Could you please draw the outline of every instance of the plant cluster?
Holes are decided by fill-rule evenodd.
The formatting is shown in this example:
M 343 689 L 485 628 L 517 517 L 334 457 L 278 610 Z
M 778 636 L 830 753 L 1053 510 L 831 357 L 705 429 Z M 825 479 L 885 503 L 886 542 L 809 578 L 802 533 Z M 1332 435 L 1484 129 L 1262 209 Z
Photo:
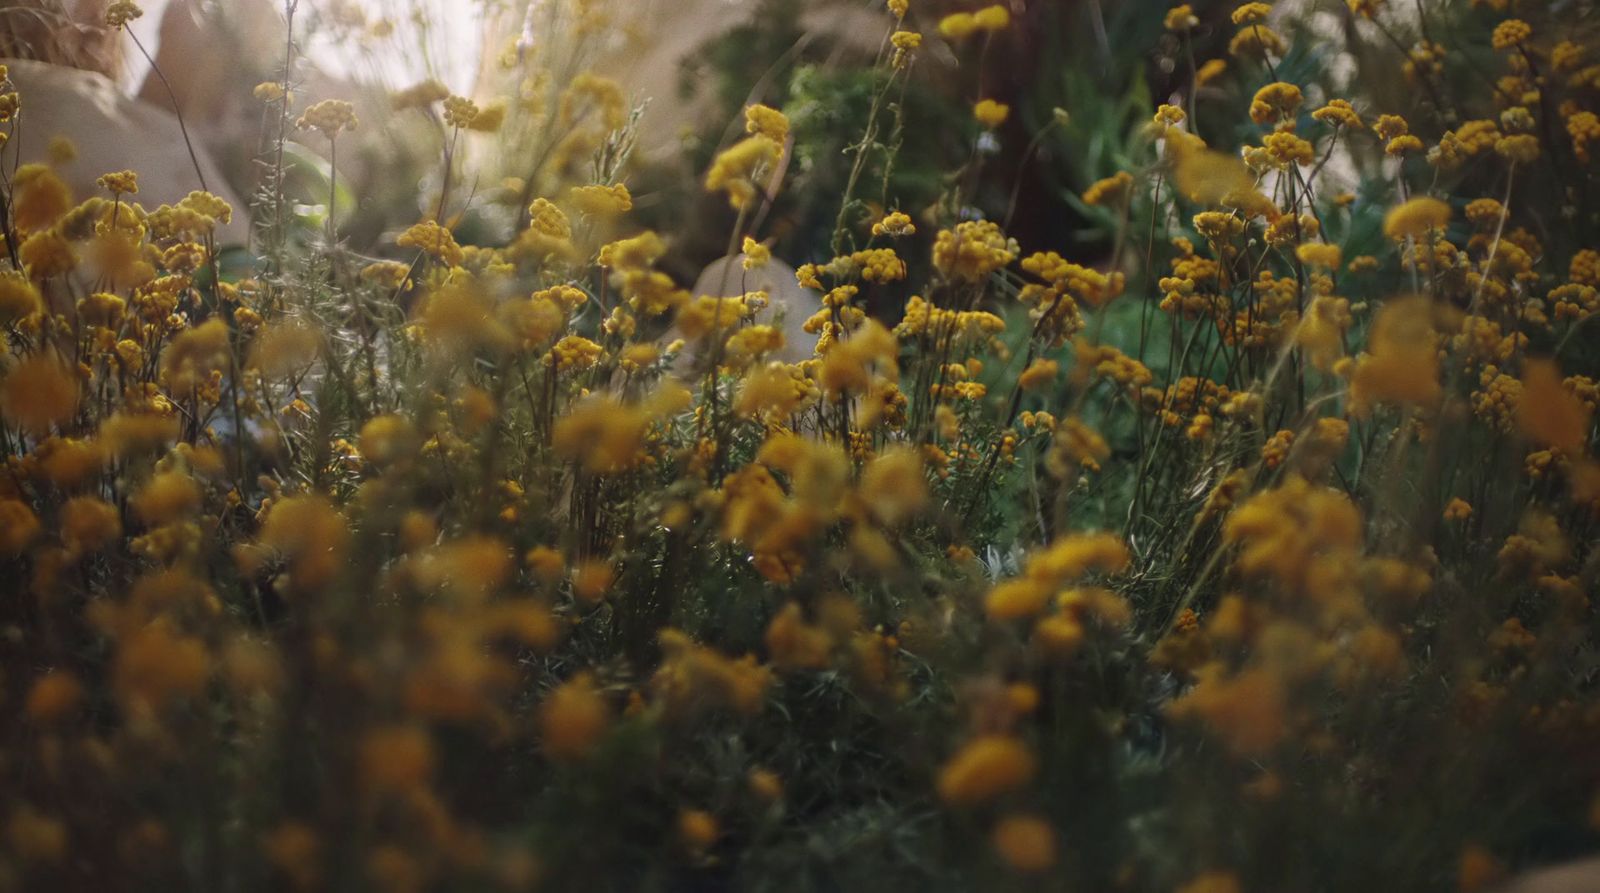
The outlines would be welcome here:
M 774 360 L 787 338 L 757 290 L 697 295 L 661 268 L 674 234 L 637 228 L 627 176 L 634 116 L 616 83 L 524 47 L 502 59 L 509 94 L 475 102 L 428 81 L 395 97 L 396 114 L 425 114 L 445 137 L 432 215 L 403 223 L 368 257 L 341 241 L 332 197 L 319 233 L 286 209 L 281 152 L 268 151 L 255 207 L 236 210 L 207 192 L 146 209 L 135 171 L 111 172 L 80 202 L 46 162 L 12 164 L 1 185 L 0 576 L 0 889 L 734 889 L 1485 890 L 1512 871 L 1595 851 L 1600 824 L 1597 610 L 1600 209 L 1592 150 L 1600 137 L 1600 55 L 1583 37 L 1585 3 L 1348 1 L 1314 14 L 1251 1 L 1232 10 L 1227 56 L 1194 59 L 1191 91 L 1124 135 L 1130 164 L 1082 192 L 1113 251 L 1098 264 L 1065 246 L 1021 245 L 974 203 L 1010 106 L 980 92 L 962 99 L 973 148 L 931 207 L 899 207 L 884 165 L 907 130 L 899 100 L 932 44 L 975 62 L 1015 25 L 1004 3 L 919 20 L 915 0 L 887 0 L 864 135 L 847 147 L 834 228 L 796 278 L 819 297 L 806 361 Z M 733 208 L 737 276 L 774 263 L 765 224 L 797 144 L 784 110 L 754 103 L 701 180 Z M 1391 108 L 1294 54 L 1321 14 L 1394 56 L 1410 104 Z M 330 146 L 368 127 L 349 103 L 302 97 L 289 61 L 255 92 L 279 146 L 295 127 Z M 479 196 L 469 144 L 500 139 L 537 167 Z M 234 213 L 251 213 L 258 234 L 249 271 L 220 270 L 213 232 Z M 476 204 L 516 222 L 499 244 L 458 241 L 458 225 Z M 613 26 L 592 0 L 565 5 L 581 34 Z M 1183 48 L 1201 18 L 1179 5 L 1163 23 Z M 1482 45 L 1493 62 L 1458 72 L 1447 45 Z M 1071 108 L 1039 116 L 1031 152 L 1071 122 Z M 0 123 L 25 122 L 28 98 L 5 89 Z M 107 21 L 121 27 L 140 11 L 122 0 Z M 906 289 L 892 317 L 867 310 Z

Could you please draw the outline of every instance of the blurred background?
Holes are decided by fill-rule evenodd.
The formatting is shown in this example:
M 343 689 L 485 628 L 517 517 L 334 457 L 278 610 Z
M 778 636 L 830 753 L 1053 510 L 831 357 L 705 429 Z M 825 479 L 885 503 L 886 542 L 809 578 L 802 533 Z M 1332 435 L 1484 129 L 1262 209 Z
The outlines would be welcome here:
M 437 122 L 392 108 L 393 94 L 430 78 L 485 105 L 528 93 L 529 72 L 589 69 L 617 81 L 630 109 L 640 111 L 630 181 L 644 226 L 671 220 L 678 235 L 668 267 L 684 280 L 722 253 L 732 213 L 697 185 L 712 156 L 737 131 L 740 108 L 753 100 L 784 108 L 796 124 L 790 184 L 761 232 L 792 265 L 817 259 L 838 209 L 828 204 L 849 171 L 844 144 L 865 120 L 876 72 L 869 66 L 884 36 L 879 0 L 587 0 L 210 0 L 150 0 L 126 37 L 103 28 L 105 0 L 8 0 L 0 3 L 0 54 L 50 65 L 32 77 L 54 77 L 85 106 L 128 121 L 116 128 L 63 104 L 29 133 L 41 151 L 58 129 L 85 154 L 114 135 L 124 156 L 146 126 L 150 156 L 172 146 L 172 125 L 153 111 L 180 111 L 200 153 L 219 169 L 224 195 L 244 198 L 255 188 L 255 155 L 263 145 L 264 112 L 250 94 L 257 82 L 281 79 L 289 16 L 294 16 L 293 80 L 305 102 L 339 97 L 356 102 L 364 127 L 339 165 L 350 207 L 340 212 L 341 234 L 355 250 L 376 250 L 386 232 L 413 222 L 429 205 L 443 133 Z M 1087 235 L 1095 213 L 1075 198 L 1088 183 L 1127 166 L 1127 147 L 1156 103 L 1183 91 L 1192 72 L 1173 63 L 1180 51 L 1144 4 L 1070 0 L 1011 4 L 1019 25 L 998 38 L 978 66 L 960 68 L 934 28 L 940 16 L 958 6 L 947 0 L 915 2 L 909 24 L 928 34 L 917 77 L 898 98 L 901 152 L 892 171 L 872 170 L 901 207 L 915 212 L 938 201 L 946 171 L 961 170 L 978 181 L 974 212 L 1004 218 L 1013 192 L 1028 194 L 1011 227 L 1025 247 L 1052 247 L 1092 261 L 1110 252 L 1101 235 Z M 295 170 L 309 211 L 325 202 L 323 141 L 304 137 Z M 492 241 L 506 234 L 483 209 L 498 184 L 478 182 L 481 203 L 457 221 L 462 241 Z M 969 106 L 979 94 L 1009 104 L 1015 111 L 997 140 L 981 140 Z M 1194 32 L 1196 42 L 1226 42 L 1225 7 L 1198 3 L 1208 22 Z M 473 160 L 508 177 L 527 177 L 517 157 Z M 467 152 L 516 154 L 517 140 L 484 140 Z M 90 184 L 101 171 L 79 164 L 74 185 Z M 1055 110 L 1070 110 L 1070 124 L 1060 125 Z M 514 102 L 509 128 L 524 109 Z M 154 195 L 165 187 L 146 176 Z

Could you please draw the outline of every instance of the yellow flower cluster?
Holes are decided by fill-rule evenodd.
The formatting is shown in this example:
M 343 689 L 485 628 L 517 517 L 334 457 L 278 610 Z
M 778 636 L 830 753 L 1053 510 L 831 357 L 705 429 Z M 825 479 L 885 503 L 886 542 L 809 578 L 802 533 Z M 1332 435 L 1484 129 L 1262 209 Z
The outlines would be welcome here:
M 632 195 L 624 184 L 619 183 L 608 186 L 598 184 L 575 187 L 568 193 L 568 199 L 572 207 L 585 214 L 598 217 L 613 217 L 630 211 L 633 207 Z
M 356 129 L 358 122 L 353 105 L 347 101 L 330 99 L 319 102 L 305 109 L 295 123 L 298 128 L 304 130 L 317 130 L 331 140 L 341 132 Z
M 982 99 L 973 108 L 974 118 L 987 129 L 994 130 L 1002 126 L 1009 116 L 1010 108 L 1007 104 L 997 102 L 991 99 Z
M 957 224 L 953 229 L 941 230 L 936 238 L 933 257 L 934 267 L 943 275 L 956 282 L 977 283 L 1009 264 L 1018 256 L 1016 242 L 1007 238 L 998 225 L 990 221 L 978 220 Z
M 1263 87 L 1255 94 L 1249 110 L 1250 116 L 1255 123 L 1263 125 L 1278 125 L 1287 121 L 1292 124 L 1293 118 L 1303 102 L 1303 94 L 1298 86 L 1282 82 L 1274 82 Z
M 739 210 L 744 210 L 765 186 L 761 178 L 775 170 L 783 151 L 782 146 L 764 134 L 757 134 L 741 141 L 717 156 L 705 179 L 705 188 L 709 191 L 727 192 L 730 205 Z
M 198 872 L 215 886 L 525 889 L 665 877 L 690 888 L 792 861 L 821 826 L 872 836 L 897 815 L 916 877 L 972 888 L 1037 884 L 1224 893 L 1322 871 L 1333 888 L 1365 877 L 1321 856 L 1260 859 L 1288 816 L 1329 812 L 1329 827 L 1382 827 L 1407 853 L 1373 852 L 1398 887 L 1485 883 L 1554 830 L 1582 834 L 1591 791 L 1573 791 L 1574 761 L 1600 734 L 1600 713 L 1580 668 L 1591 664 L 1593 524 L 1600 507 L 1592 317 L 1600 314 L 1600 259 L 1584 177 L 1600 128 L 1600 68 L 1565 8 L 1484 2 L 1494 12 L 1349 0 L 1357 53 L 1288 54 L 1296 9 L 1235 3 L 1230 63 L 1214 58 L 1199 4 L 1172 7 L 1153 61 L 1185 76 L 1098 158 L 1121 164 L 1081 193 L 1090 233 L 1057 251 L 1024 249 L 997 224 L 1016 159 L 986 153 L 924 195 L 886 125 L 906 93 L 984 84 L 945 106 L 990 128 L 1032 129 L 998 78 L 910 81 L 909 0 L 891 0 L 875 76 L 859 192 L 773 202 L 790 151 L 807 190 L 819 189 L 817 115 L 796 131 L 778 109 L 754 104 L 703 182 L 735 208 L 711 239 L 691 220 L 657 232 L 632 226 L 635 125 L 620 84 L 597 75 L 557 76 L 593 45 L 636 47 L 610 29 L 615 5 L 578 0 L 555 16 L 569 43 L 533 27 L 485 73 L 483 107 L 426 80 L 391 97 L 410 123 L 496 134 L 459 155 L 438 144 L 447 183 L 499 182 L 482 193 L 420 196 L 439 218 L 395 226 L 375 202 L 338 252 L 263 208 L 259 259 L 219 254 L 234 209 L 204 191 L 149 211 L 133 200 L 156 180 L 114 170 L 80 203 L 64 146 L 0 181 L 9 263 L 0 260 L 0 554 L 9 658 L 0 742 L 0 877 L 28 889 L 97 882 L 141 888 Z M 1424 791 L 1476 764 L 1517 764 L 1519 798 L 1567 804 L 1530 825 L 1514 811 L 1435 835 L 1346 789 L 1378 790 L 1422 766 Z M 1019 3 L 946 16 L 940 53 L 995 55 Z M 1096 800 L 1120 836 L 1108 849 L 1062 805 L 1068 792 L 1123 790 L 1132 774 L 1161 802 Z M 676 284 L 726 247 L 736 248 L 750 291 L 702 293 Z M 1474 88 L 1442 46 L 1407 33 L 1467 37 L 1502 50 Z M 1031 148 L 1059 163 L 1098 119 L 1086 98 Z M 1410 123 L 1362 80 L 1378 65 L 1407 75 Z M 768 304 L 797 299 L 778 256 L 803 259 L 794 281 L 821 300 L 790 328 Z M 315 103 L 298 120 L 332 139 L 356 126 L 349 105 Z M 904 886 L 896 864 L 837 855 L 827 871 Z M 344 3 L 326 21 L 366 41 L 385 31 Z M 1017 188 L 1019 239 L 1040 238 L 1037 191 Z M 654 188 L 639 214 L 672 221 L 679 198 Z M 817 202 L 839 216 L 828 247 L 805 215 Z M 1170 831 L 1215 825 L 1229 822 L 1229 846 Z M 276 81 L 257 88 L 271 115 L 295 102 Z M 0 91 L 0 121 L 20 121 L 21 98 Z M 1199 134 L 1258 138 L 1259 145 L 1209 147 Z M 244 756 L 261 776 L 242 786 L 228 768 Z M 354 245 L 360 231 L 397 233 L 390 244 Z M 531 165 L 501 182 L 493 158 Z
M 910 216 L 898 211 L 887 213 L 880 221 L 873 225 L 872 231 L 874 236 L 886 236 L 896 238 L 914 235 L 917 231 Z
M 975 12 L 958 12 L 942 18 L 938 27 L 941 35 L 953 40 L 962 40 L 976 33 L 990 33 L 1003 30 L 1011 24 L 1010 10 L 1003 4 L 994 4 L 983 8 Z

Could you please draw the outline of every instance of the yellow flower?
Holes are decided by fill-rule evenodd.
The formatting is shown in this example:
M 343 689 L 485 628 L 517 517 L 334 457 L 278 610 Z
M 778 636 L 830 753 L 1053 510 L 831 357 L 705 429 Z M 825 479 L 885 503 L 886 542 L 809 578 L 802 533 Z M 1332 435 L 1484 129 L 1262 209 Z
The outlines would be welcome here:
M 937 781 L 938 793 L 945 802 L 954 806 L 973 806 L 989 801 L 1002 794 L 1018 789 L 1032 780 L 1037 770 L 1037 761 L 1027 747 L 1016 738 L 1000 735 L 986 735 L 975 738 L 962 747 L 940 770 Z
M 573 258 L 577 252 L 571 241 L 573 233 L 569 218 L 560 208 L 546 198 L 541 197 L 533 200 L 528 207 L 529 220 L 527 228 L 519 234 L 510 250 L 516 256 L 528 256 L 542 263 L 559 263 Z
M 980 220 L 960 222 L 953 230 L 942 230 L 937 236 L 933 252 L 933 264 L 938 271 L 951 279 L 974 283 L 982 280 L 1013 261 L 1017 252 L 1016 242 L 1007 238 L 996 223 Z
M 160 618 L 127 634 L 119 643 L 113 668 L 113 687 L 126 708 L 138 712 L 159 712 L 175 701 L 195 699 L 203 692 L 211 671 L 211 659 L 204 643 L 198 639 L 178 633 L 167 619 Z
M 895 50 L 892 62 L 893 67 L 897 69 L 902 68 L 909 60 L 913 51 L 921 47 L 922 35 L 918 32 L 903 30 L 897 30 L 891 36 L 890 41 Z
M 108 173 L 97 179 L 97 185 L 104 189 L 118 195 L 130 195 L 138 193 L 137 174 L 129 169 L 116 172 Z
M 727 364 L 733 367 L 741 368 L 757 358 L 782 349 L 786 340 L 782 330 L 770 325 L 753 325 L 741 328 L 727 339 L 725 343 Z
M 537 546 L 527 552 L 523 559 L 525 565 L 538 577 L 546 583 L 552 583 L 560 579 L 565 571 L 565 560 L 560 551 L 547 546 Z
M 636 236 L 610 243 L 602 247 L 598 256 L 598 262 L 601 266 L 620 271 L 639 270 L 648 267 L 666 254 L 667 248 L 665 241 L 655 232 L 647 230 Z
M 284 100 L 287 95 L 282 84 L 276 81 L 265 81 L 257 84 L 252 90 L 252 94 L 255 99 L 264 103 L 274 103 Z
M 899 447 L 886 450 L 868 463 L 861 475 L 860 496 L 878 520 L 888 526 L 897 525 L 925 507 L 928 500 L 927 485 L 920 453 L 908 447 Z
M 775 420 L 792 415 L 812 395 L 815 385 L 808 383 L 796 368 L 774 363 L 751 373 L 742 384 L 734 405 L 735 411 L 745 418 L 760 415 Z
M 1409 133 L 1409 124 L 1403 116 L 1390 114 L 1381 114 L 1373 126 L 1373 131 L 1380 139 L 1391 140 Z
M 1287 49 L 1287 44 L 1277 32 L 1263 24 L 1249 24 L 1240 28 L 1229 44 L 1229 54 L 1236 56 L 1246 56 L 1283 55 Z M 1256 7 L 1265 5 L 1257 3 L 1247 5 Z
M 1572 140 L 1575 155 L 1581 161 L 1587 163 L 1591 157 L 1590 145 L 1600 141 L 1600 115 L 1587 111 L 1579 111 L 1569 116 L 1566 121 L 1566 128 Z
M 1560 374 L 1553 361 L 1530 359 L 1524 362 L 1521 395 L 1517 402 L 1517 420 L 1522 432 L 1536 443 L 1552 447 L 1569 455 L 1581 455 L 1587 443 L 1592 410 L 1563 386 Z
M 507 112 L 507 105 L 505 101 L 499 100 L 479 109 L 466 126 L 471 131 L 481 133 L 497 133 L 503 125 Z
M 878 222 L 873 225 L 872 231 L 875 236 L 899 237 L 914 235 L 916 230 L 911 218 L 902 212 L 896 211 L 887 214 Z
M 1120 171 L 1110 177 L 1099 180 L 1083 192 L 1082 199 L 1086 204 L 1096 206 L 1108 206 L 1128 195 L 1134 182 L 1133 175 L 1126 171 Z
M 758 712 L 764 704 L 767 691 L 773 680 L 771 669 L 758 664 L 752 655 L 738 660 L 726 657 L 711 649 L 698 645 L 681 632 L 670 628 L 662 631 L 659 636 L 664 661 L 650 683 L 669 708 L 678 712 L 697 712 L 704 709 L 727 708 L 749 715 Z
M 1303 101 L 1303 94 L 1298 86 L 1283 82 L 1274 82 L 1263 87 L 1255 94 L 1248 112 L 1255 123 L 1263 125 L 1276 123 L 1286 120 L 1292 120 Z
M 261 545 L 280 554 L 289 562 L 290 583 L 303 590 L 319 589 L 327 585 L 344 566 L 349 530 L 344 518 L 324 496 L 309 495 L 285 499 L 272 505 L 265 518 L 260 535 Z
M 1552 66 L 1558 71 L 1571 71 L 1581 63 L 1588 50 L 1585 45 L 1569 40 L 1563 40 L 1551 49 L 1551 58 Z
M 1348 101 L 1341 99 L 1332 99 L 1327 104 L 1311 113 L 1314 119 L 1331 126 L 1346 127 L 1353 129 L 1360 129 L 1364 126 L 1359 115 Z
M 404 793 L 420 790 L 432 776 L 435 760 L 432 738 L 425 729 L 412 725 L 392 725 L 372 728 L 359 738 L 358 765 L 359 778 L 364 789 L 373 794 Z
M 1313 299 L 1293 336 L 1295 343 L 1305 348 L 1314 367 L 1329 372 L 1335 363 L 1343 354 L 1345 335 L 1353 322 L 1348 299 L 1320 295 Z M 1338 265 L 1338 255 L 1332 252 L 1308 252 L 1310 259 L 1301 259 L 1309 266 L 1335 270 Z M 1337 251 L 1337 246 L 1310 245 L 1301 247 L 1329 247 Z
M 1271 13 L 1271 4 L 1263 2 L 1246 2 L 1235 9 L 1231 15 L 1232 22 L 1236 25 L 1250 25 L 1264 21 Z
M 130 22 L 139 18 L 144 14 L 142 9 L 132 0 L 117 0 L 107 7 L 106 16 L 106 23 L 109 28 L 119 29 L 125 26 Z
M 224 677 L 235 696 L 244 699 L 256 696 L 273 694 L 281 689 L 285 681 L 284 671 L 275 648 L 267 642 L 244 635 L 238 635 L 227 644 L 222 655 L 222 666 Z
M 1057 587 L 1068 580 L 1090 572 L 1115 573 L 1126 568 L 1130 560 L 1128 549 L 1120 537 L 1109 533 L 1081 533 L 1059 537 L 1044 548 L 1030 555 L 1025 566 L 1025 573 L 1031 579 L 1040 581 L 1050 588 Z
M 0 382 L 0 415 L 11 424 L 42 436 L 54 425 L 65 423 L 77 413 L 80 397 L 80 383 L 76 371 L 53 354 L 41 353 L 24 360 L 12 368 Z
M 995 129 L 1001 126 L 1009 116 L 1010 106 L 990 99 L 983 99 L 975 105 L 973 111 L 975 119 L 989 129 Z
M 78 707 L 85 693 L 82 683 L 71 673 L 57 670 L 40 676 L 30 688 L 25 701 L 24 708 L 30 718 L 39 723 L 48 724 L 64 718 Z
M 179 471 L 166 471 L 155 474 L 130 500 L 130 505 L 136 515 L 147 524 L 154 526 L 171 522 L 198 511 L 201 501 L 201 490 L 193 479 Z
M 573 594 L 584 602 L 595 603 L 601 600 L 613 584 L 615 577 L 615 571 L 607 562 L 597 559 L 592 559 L 575 566 L 572 576 Z
M 741 250 L 743 257 L 741 264 L 746 271 L 756 270 L 768 264 L 772 257 L 769 246 L 756 240 L 749 236 L 745 236 L 742 243 Z
M 295 320 L 285 320 L 262 329 L 253 340 L 247 363 L 248 368 L 257 369 L 269 379 L 293 374 L 316 360 L 322 339 L 312 326 Z
M 359 432 L 359 446 L 362 457 L 367 461 L 381 468 L 412 458 L 421 448 L 421 439 L 408 418 L 395 414 L 377 415 L 364 423 Z
M 1045 389 L 1052 385 L 1059 372 L 1059 364 L 1056 360 L 1042 359 L 1037 359 L 1019 375 L 1018 384 L 1023 390 L 1031 391 Z
M 761 185 L 756 181 L 766 173 L 775 168 L 782 154 L 781 145 L 762 133 L 745 139 L 717 156 L 706 176 L 705 187 L 708 191 L 725 191 L 728 195 L 730 205 L 736 209 L 743 209 L 755 198 Z
M 1310 142 L 1291 132 L 1285 131 L 1277 131 L 1266 135 L 1263 142 L 1268 158 L 1276 167 L 1283 168 L 1291 164 L 1310 165 L 1314 160 L 1314 148 Z M 1240 204 L 1236 207 L 1250 209 L 1249 204 Z M 1233 203 L 1225 197 L 1225 203 Z
M 1522 20 L 1513 18 L 1503 21 L 1496 26 L 1492 35 L 1492 47 L 1497 50 L 1513 49 L 1522 45 L 1532 35 L 1532 28 L 1528 23 Z
M 168 387 L 180 394 L 187 394 L 210 379 L 212 375 L 228 368 L 231 356 L 230 335 L 226 322 L 214 317 L 194 328 L 185 330 L 175 338 L 161 354 L 161 376 Z
M 662 355 L 660 347 L 654 344 L 646 343 L 635 343 L 626 346 L 622 351 L 620 357 L 621 364 L 625 371 L 635 372 L 656 362 Z
M 1002 861 L 1014 870 L 1027 873 L 1042 872 L 1052 867 L 1056 860 L 1056 834 L 1047 820 L 1034 815 L 1008 815 L 997 823 L 991 836 L 992 844 Z
M 978 29 L 973 14 L 966 12 L 958 12 L 945 17 L 938 23 L 938 29 L 941 35 L 952 40 L 962 40 Z
M 1110 454 L 1109 446 L 1101 435 L 1074 416 L 1059 423 L 1047 463 L 1051 473 L 1060 478 L 1078 474 L 1080 469 L 1098 470 L 1100 462 L 1108 458 Z
M 560 119 L 563 124 L 571 124 L 577 121 L 582 110 L 581 103 L 586 99 L 600 112 L 603 126 L 608 130 L 616 130 L 623 126 L 625 118 L 625 99 L 621 87 L 615 80 L 599 76 L 589 72 L 582 72 L 573 79 L 561 100 Z
M 1504 137 L 1496 141 L 1495 146 L 1496 153 L 1514 162 L 1522 164 L 1531 164 L 1540 158 L 1541 151 L 1538 138 L 1531 134 L 1518 134 Z
M 1300 475 L 1291 475 L 1277 488 L 1257 493 L 1228 516 L 1224 526 L 1224 542 L 1242 546 L 1234 566 L 1242 578 L 1269 580 L 1282 589 L 1292 592 L 1309 590 L 1324 577 L 1318 574 L 1346 561 L 1360 548 L 1362 540 L 1362 513 L 1339 491 L 1313 485 Z
M 716 819 L 707 811 L 690 809 L 680 812 L 678 819 L 678 837 L 685 847 L 692 852 L 699 853 L 704 851 L 714 844 L 720 833 Z
M 577 335 L 568 335 L 555 344 L 551 349 L 550 356 L 556 369 L 563 371 L 585 370 L 593 367 L 603 354 L 603 350 L 599 344 Z
M 450 230 L 441 226 L 435 221 L 429 220 L 412 225 L 396 238 L 396 244 L 400 247 L 415 248 L 433 257 L 447 266 L 459 266 L 464 258 L 464 254 Z
M 827 667 L 833 645 L 833 639 L 824 628 L 804 622 L 799 604 L 790 601 L 777 613 L 767 627 L 764 640 L 771 664 L 785 670 L 806 669 L 822 669 Z
M 613 473 L 631 467 L 639 460 L 649 422 L 648 417 L 638 409 L 601 398 L 593 398 L 573 408 L 567 415 L 556 420 L 551 442 L 557 454 L 565 459 L 577 460 L 591 473 Z
M 1166 14 L 1163 20 L 1164 29 L 1171 31 L 1187 31 L 1199 27 L 1200 21 L 1194 13 L 1190 4 L 1181 4 L 1170 9 Z
M 711 296 L 702 296 L 681 307 L 676 321 L 679 331 L 689 339 L 700 339 L 715 333 L 719 334 L 730 330 L 733 326 L 753 313 L 757 305 L 743 297 L 720 298 Z M 753 296 L 765 297 L 763 293 L 752 293 Z
M 527 209 L 530 217 L 529 230 L 547 239 L 558 241 L 570 239 L 573 233 L 569 219 L 553 202 L 541 197 L 533 200 Z
M 435 79 L 427 79 L 394 94 L 390 99 L 394 109 L 423 108 L 448 99 L 451 95 L 447 87 Z
M 781 779 L 776 773 L 764 768 L 752 768 L 747 775 L 747 782 L 751 792 L 763 801 L 770 803 L 775 802 L 783 796 L 783 784 Z
M 631 195 L 625 185 L 619 183 L 611 186 L 593 185 L 575 187 L 567 193 L 569 202 L 581 212 L 592 216 L 607 217 L 619 215 L 632 209 L 633 205 Z
M 1183 142 L 1168 141 L 1168 154 L 1172 158 L 1174 183 L 1180 193 L 1196 203 L 1212 205 L 1235 201 L 1242 196 L 1256 194 L 1255 178 L 1238 157 L 1202 148 L 1190 148 Z
M 777 110 L 761 104 L 755 104 L 746 108 L 745 112 L 747 133 L 764 137 L 781 146 L 787 140 L 789 132 L 789 119 Z
M 1004 4 L 993 4 L 979 10 L 973 14 L 973 24 L 976 29 L 991 32 L 1002 30 L 1010 25 L 1011 20 L 1009 9 Z
M 0 498 L 0 554 L 19 555 L 27 549 L 42 530 L 41 524 L 32 509 L 25 503 L 16 499 Z
M 0 273 L 0 325 L 9 325 L 44 310 L 44 306 L 42 298 L 38 290 L 27 278 L 16 272 L 8 271 Z
M 12 222 L 18 232 L 24 235 L 38 233 L 48 228 L 65 215 L 73 205 L 72 193 L 65 181 L 47 165 L 29 163 L 19 166 L 12 178 Z
M 611 711 L 604 697 L 595 687 L 592 674 L 580 673 L 551 691 L 539 707 L 538 720 L 541 738 L 545 752 L 554 760 L 569 761 L 585 758 L 606 732 L 611 722 Z
M 478 351 L 498 352 L 514 348 L 516 344 L 512 332 L 505 326 L 486 295 L 471 286 L 470 280 L 447 284 L 424 298 L 419 310 L 419 330 L 425 336 L 428 346 L 447 356 Z
M 1385 146 L 1384 152 L 1389 156 L 1401 157 L 1408 153 L 1422 152 L 1423 144 L 1419 137 L 1409 134 L 1401 134 L 1390 139 Z
M 1228 62 L 1223 59 L 1211 59 L 1200 66 L 1196 74 L 1196 86 L 1206 86 L 1222 76 L 1227 70 Z
M 333 139 L 341 131 L 357 129 L 358 122 L 353 105 L 347 101 L 330 99 L 316 103 L 306 109 L 296 121 L 297 128 L 304 130 L 319 130 L 326 138 Z
M 1266 669 L 1249 669 L 1231 677 L 1224 676 L 1220 666 L 1212 665 L 1199 671 L 1199 682 L 1188 692 L 1170 703 L 1167 711 L 1178 719 L 1199 719 L 1239 757 L 1263 757 L 1282 740 L 1286 732 L 1286 698 L 1282 682 Z
M 1342 252 L 1339 246 L 1331 244 L 1307 242 L 1296 247 L 1296 258 L 1306 265 L 1327 270 L 1337 270 L 1341 263 Z
M 443 115 L 446 125 L 457 128 L 471 128 L 475 120 L 480 113 L 479 107 L 472 101 L 464 97 L 452 95 L 444 98 Z
M 990 620 L 1003 621 L 1022 619 L 1039 615 L 1048 606 L 1051 590 L 1043 582 L 1027 577 L 999 582 L 988 593 L 985 600 L 985 611 Z
M 92 496 L 79 496 L 68 500 L 62 507 L 61 517 L 62 539 L 71 554 L 80 555 L 99 550 L 119 538 L 123 532 L 119 514 L 115 506 Z
M 1425 196 L 1412 199 L 1392 209 L 1386 214 L 1383 227 L 1385 234 L 1392 239 L 1419 238 L 1426 235 L 1430 230 L 1441 230 L 1448 224 L 1452 213 L 1450 206 L 1439 200 Z

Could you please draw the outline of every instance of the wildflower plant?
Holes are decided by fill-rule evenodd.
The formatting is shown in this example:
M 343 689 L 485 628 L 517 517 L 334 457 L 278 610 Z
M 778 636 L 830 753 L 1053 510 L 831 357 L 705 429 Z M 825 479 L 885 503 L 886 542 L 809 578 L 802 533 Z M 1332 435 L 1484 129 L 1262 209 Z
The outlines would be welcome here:
M 674 275 L 674 233 L 641 228 L 631 174 L 639 104 L 582 60 L 613 23 L 602 3 L 532 4 L 573 37 L 516 47 L 499 60 L 503 96 L 465 97 L 427 80 L 392 96 L 393 115 L 426 117 L 439 136 L 436 187 L 371 247 L 342 240 L 331 196 L 321 239 L 290 213 L 282 145 L 293 127 L 335 146 L 373 130 L 350 103 L 301 95 L 290 38 L 280 78 L 255 88 L 271 132 L 253 208 L 234 208 L 205 190 L 146 209 L 135 171 L 110 171 L 81 199 L 44 160 L 18 159 L 1 186 L 0 623 L 1 886 L 320 890 L 1027 888 L 1209 891 L 1485 888 L 1509 872 L 1595 851 L 1600 827 L 1595 627 L 1600 248 L 1592 159 L 1600 77 L 1571 5 L 1337 2 L 1360 78 L 1307 49 L 1318 17 L 1251 2 L 1226 11 L 1224 42 L 1203 56 L 1198 4 L 1161 16 L 1190 91 L 1116 122 L 1118 170 L 1102 171 L 1073 198 L 1110 252 L 1023 242 L 1008 230 L 1016 204 L 1037 199 L 995 175 L 992 144 L 1023 137 L 1027 156 L 1085 126 L 1074 109 L 1001 101 L 976 78 L 949 101 L 969 157 L 928 202 L 903 203 L 888 173 L 910 129 L 901 97 L 934 47 L 973 67 L 1018 28 L 1012 3 L 935 12 L 888 0 L 863 133 L 845 135 L 850 173 L 826 202 L 833 226 L 794 258 L 798 284 L 818 297 L 801 345 L 764 315 L 773 296 L 740 283 L 701 295 Z M 751 102 L 696 184 L 730 208 L 730 279 L 773 261 L 777 209 L 804 134 L 784 108 Z M 251 270 L 224 274 L 215 234 L 236 213 L 255 225 Z M 12 140 L 28 102 L 0 73 L 0 132 Z M 510 224 L 501 239 L 468 238 L 462 221 L 490 204 Z M 1391 69 L 1416 88 L 1395 95 L 1364 76 Z M 1455 61 L 1435 39 L 1473 48 L 1484 64 Z M 109 10 L 116 28 L 139 15 L 126 1 Z

